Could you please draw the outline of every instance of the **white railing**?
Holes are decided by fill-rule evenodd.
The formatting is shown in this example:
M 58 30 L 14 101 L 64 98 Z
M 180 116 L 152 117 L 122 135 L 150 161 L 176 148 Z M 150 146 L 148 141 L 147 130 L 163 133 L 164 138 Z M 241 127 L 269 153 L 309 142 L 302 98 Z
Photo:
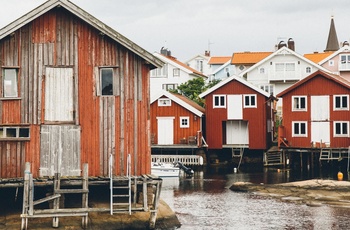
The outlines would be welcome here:
M 194 155 L 151 155 L 151 158 L 152 162 L 169 163 L 174 163 L 179 161 L 180 162 L 185 165 L 203 165 L 203 158 L 202 156 Z

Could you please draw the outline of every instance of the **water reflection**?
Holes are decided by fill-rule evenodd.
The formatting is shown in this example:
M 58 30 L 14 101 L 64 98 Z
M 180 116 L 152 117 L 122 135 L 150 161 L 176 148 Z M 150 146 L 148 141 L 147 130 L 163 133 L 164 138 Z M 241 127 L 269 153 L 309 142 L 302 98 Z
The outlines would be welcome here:
M 192 178 L 186 178 L 184 175 L 179 178 L 164 178 L 161 196 L 176 213 L 182 225 L 180 229 L 282 229 L 347 229 L 350 224 L 350 209 L 333 208 L 329 206 L 311 207 L 304 205 L 282 202 L 277 199 L 261 196 L 250 193 L 241 193 L 233 192 L 227 188 L 233 183 L 240 181 L 249 181 L 255 183 L 264 183 L 266 184 L 277 183 L 306 179 L 320 176 L 319 174 L 305 173 L 297 173 L 290 170 L 262 169 L 262 171 L 248 170 L 241 170 L 237 173 L 233 173 L 232 169 L 215 167 L 213 168 L 205 168 L 199 171 L 197 170 Z

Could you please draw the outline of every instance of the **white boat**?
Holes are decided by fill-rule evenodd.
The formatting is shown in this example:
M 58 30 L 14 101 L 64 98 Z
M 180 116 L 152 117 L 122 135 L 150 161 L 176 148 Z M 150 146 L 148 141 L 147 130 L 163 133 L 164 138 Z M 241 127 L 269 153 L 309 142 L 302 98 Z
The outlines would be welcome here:
M 178 177 L 180 173 L 180 168 L 176 165 L 178 164 L 173 164 L 157 162 L 152 162 L 151 170 L 151 174 L 155 175 L 159 177 Z

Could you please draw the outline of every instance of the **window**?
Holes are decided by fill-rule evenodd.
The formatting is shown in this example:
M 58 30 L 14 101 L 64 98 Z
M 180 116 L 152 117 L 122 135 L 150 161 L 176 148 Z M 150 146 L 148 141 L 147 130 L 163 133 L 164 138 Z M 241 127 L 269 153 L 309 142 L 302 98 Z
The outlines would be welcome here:
M 286 71 L 295 71 L 295 63 L 285 63 L 286 67 Z
M 292 99 L 292 111 L 307 111 L 307 105 L 306 96 L 293 96 Z
M 260 89 L 261 89 L 268 93 L 272 95 L 274 94 L 274 85 L 270 84 L 265 84 L 267 85 L 260 85 Z
M 348 121 L 344 121 L 340 122 L 340 121 L 338 122 L 334 122 L 334 137 L 348 137 L 349 135 L 349 123 Z
M 256 102 L 256 95 L 243 95 L 244 99 L 244 108 L 255 108 L 257 107 Z
M 311 73 L 311 67 L 306 67 L 306 73 Z
M 167 98 L 160 98 L 162 99 L 158 99 L 158 106 L 171 106 L 171 100 Z
M 292 136 L 295 137 L 307 137 L 307 122 L 292 122 L 292 129 L 293 133 Z
M 225 108 L 226 106 L 226 96 L 224 95 L 213 95 L 213 108 Z
M 189 117 L 180 117 L 180 128 L 189 128 Z
M 167 64 L 163 64 L 165 65 L 161 68 L 159 68 L 152 70 L 151 71 L 151 77 L 167 77 L 168 70 L 168 66 Z
M 167 90 L 167 91 L 176 89 L 177 88 L 177 84 L 163 84 L 162 87 L 163 90 Z
M 349 110 L 349 95 L 334 95 L 334 110 Z
M 6 98 L 13 98 L 18 97 L 18 78 L 17 73 L 18 75 L 18 69 L 12 68 L 4 68 L 3 73 L 3 97 Z
M 196 68 L 197 67 L 196 69 L 201 72 L 203 72 L 203 61 L 201 60 L 197 60 L 197 61 L 196 65 L 197 64 Z
M 276 72 L 289 71 L 295 71 L 295 63 L 277 63 L 276 62 L 275 67 Z
M 260 68 L 260 72 L 259 70 L 260 74 L 264 74 L 265 73 L 265 69 L 264 68 Z
M 109 95 L 113 95 L 113 68 L 101 68 L 100 71 L 100 79 L 101 91 L 101 95 L 107 96 Z
M 180 75 L 180 69 L 179 68 L 175 68 L 174 70 L 173 68 L 173 76 L 175 77 L 179 77 Z
M 349 62 L 350 62 L 350 55 L 341 55 L 340 58 L 342 64 Z
M 0 140 L 3 139 L 10 140 L 8 139 L 15 140 L 29 140 L 30 136 L 30 131 L 29 127 L 25 126 L 0 126 Z
M 329 66 L 334 66 L 334 60 L 329 60 Z

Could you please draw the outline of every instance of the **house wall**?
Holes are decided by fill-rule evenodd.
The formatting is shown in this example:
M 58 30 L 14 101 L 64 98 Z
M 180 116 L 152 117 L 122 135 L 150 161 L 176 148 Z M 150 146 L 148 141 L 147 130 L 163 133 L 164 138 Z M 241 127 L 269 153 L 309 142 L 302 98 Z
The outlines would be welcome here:
M 243 108 L 243 120 L 248 121 L 249 131 L 249 149 L 266 149 L 267 147 L 267 128 L 267 108 L 266 97 L 246 86 L 236 81 L 231 81 L 231 82 L 221 87 L 213 92 L 209 94 L 205 97 L 206 109 L 206 140 L 210 149 L 221 149 L 224 142 L 223 138 L 223 121 L 227 120 L 227 108 L 213 108 L 213 95 L 228 95 L 257 94 L 257 108 Z
M 283 122 L 285 134 L 289 146 L 294 147 L 298 147 L 307 148 L 311 147 L 311 124 L 310 120 L 311 116 L 311 96 L 320 95 L 329 95 L 330 126 L 330 147 L 347 147 L 350 145 L 350 141 L 349 137 L 334 137 L 333 132 L 333 121 L 349 121 L 350 119 L 349 110 L 343 111 L 333 111 L 333 95 L 337 95 L 348 94 L 350 93 L 349 89 L 321 76 L 318 76 L 311 79 L 304 84 L 289 92 L 283 96 Z M 292 112 L 292 95 L 307 95 L 307 112 Z M 292 121 L 308 121 L 308 128 L 307 126 L 308 133 L 307 137 L 292 137 Z
M 1 66 L 15 66 L 19 67 L 18 86 L 20 98 L 12 100 L 0 100 L 0 115 L 1 124 L 22 124 L 30 125 L 30 141 L 0 141 L 1 177 L 22 177 L 25 161 L 31 162 L 34 177 L 39 176 L 40 160 L 40 145 L 40 126 L 46 123 L 44 119 L 45 111 L 45 67 L 73 67 L 75 89 L 74 94 L 74 110 L 75 115 L 74 124 L 81 127 L 81 160 L 80 164 L 89 163 L 89 176 L 108 176 L 108 162 L 109 154 L 115 154 L 114 170 L 117 175 L 125 174 L 127 154 L 131 153 L 132 165 L 132 174 L 137 175 L 150 173 L 149 100 L 149 68 L 142 59 L 107 37 L 102 35 L 96 30 L 61 7 L 52 10 L 16 31 L 13 35 L 6 37 L 0 41 L 0 60 Z M 119 95 L 103 97 L 97 96 L 96 82 L 98 78 L 98 67 L 111 66 L 117 67 L 117 71 L 120 81 L 118 85 Z
M 322 64 L 322 68 L 323 67 L 327 69 L 336 74 L 340 75 L 349 81 L 350 81 L 350 71 L 339 71 L 339 67 L 340 57 L 341 54 L 348 54 L 348 52 L 344 52 L 340 53 L 329 60 Z M 330 61 L 333 61 L 333 65 L 330 65 Z
M 187 142 L 189 136 L 197 136 L 197 131 L 201 131 L 201 118 L 197 116 L 188 110 L 173 101 L 171 102 L 171 106 L 158 106 L 158 99 L 151 104 L 151 134 L 154 140 L 153 144 L 158 144 L 157 141 L 158 137 L 157 134 L 158 130 L 157 121 L 157 117 L 175 117 L 174 122 L 174 144 L 182 144 L 180 139 L 186 138 Z M 189 116 L 189 128 L 180 128 L 180 116 Z

